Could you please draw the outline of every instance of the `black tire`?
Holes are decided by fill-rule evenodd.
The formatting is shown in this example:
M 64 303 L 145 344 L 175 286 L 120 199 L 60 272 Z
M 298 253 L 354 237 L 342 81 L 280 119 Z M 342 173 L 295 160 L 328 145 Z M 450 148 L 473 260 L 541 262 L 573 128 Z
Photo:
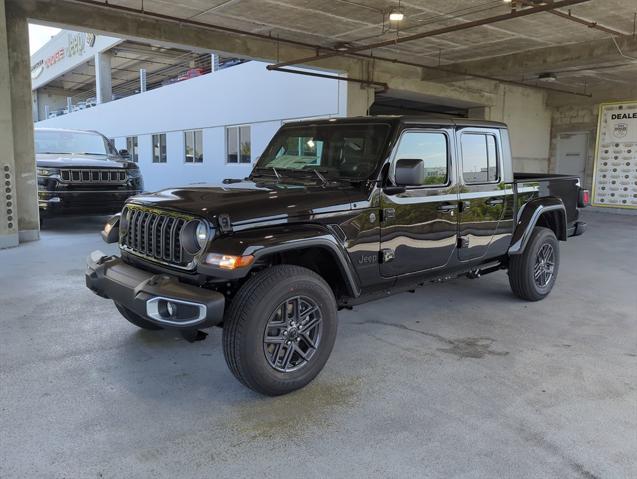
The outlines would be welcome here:
M 260 393 L 271 396 L 285 394 L 301 388 L 313 380 L 323 368 L 331 353 L 337 333 L 337 307 L 334 295 L 328 284 L 317 274 L 306 268 L 290 265 L 277 265 L 258 273 L 244 284 L 233 299 L 224 317 L 223 336 L 224 357 L 229 368 L 236 378 L 246 386 Z M 292 338 L 294 321 L 288 324 L 290 316 L 288 306 L 293 304 L 292 317 L 297 310 L 299 319 L 298 335 L 315 334 L 316 347 L 312 349 L 303 337 L 290 347 L 287 342 L 279 344 L 267 344 L 274 321 L 283 320 L 286 326 L 275 326 L 277 340 Z M 282 371 L 285 366 L 277 366 L 282 351 L 282 365 L 287 357 L 292 370 Z M 317 321 L 322 324 L 311 331 L 302 329 Z M 306 361 L 294 348 L 305 348 L 304 354 L 311 356 Z M 292 351 L 289 358 L 287 352 L 288 346 Z M 308 314 L 311 308 L 315 312 Z
M 555 283 L 559 267 L 559 243 L 553 231 L 544 227 L 535 227 L 524 251 L 521 255 L 510 256 L 508 273 L 511 289 L 516 296 L 529 301 L 537 301 L 542 299 L 550 293 Z M 541 256 L 545 256 L 549 250 L 552 254 L 552 261 L 545 260 L 542 264 Z M 536 280 L 538 270 L 540 279 Z
M 162 330 L 163 328 L 145 318 L 130 310 L 124 306 L 116 302 L 114 302 L 117 309 L 121 314 L 124 318 L 134 325 L 142 329 L 149 330 Z

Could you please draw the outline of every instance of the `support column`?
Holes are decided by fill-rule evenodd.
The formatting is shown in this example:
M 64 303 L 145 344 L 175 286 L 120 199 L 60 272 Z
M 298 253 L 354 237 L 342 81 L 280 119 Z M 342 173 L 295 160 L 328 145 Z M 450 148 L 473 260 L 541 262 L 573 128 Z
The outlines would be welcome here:
M 0 248 L 4 248 L 18 245 L 18 225 L 12 210 L 17 210 L 15 198 L 15 174 L 13 139 L 13 126 L 10 89 L 9 66 L 7 39 L 7 28 L 4 1 L 0 0 L 0 145 L 3 145 L 3 154 L 0 158 L 0 172 L 2 184 L 2 194 L 0 202 Z M 12 214 L 8 214 L 11 210 Z
M 111 101 L 113 96 L 112 93 L 111 58 L 111 54 L 107 52 L 100 52 L 95 55 L 96 92 L 96 98 L 97 104 L 105 103 Z
M 347 82 L 347 117 L 360 116 L 366 116 L 369 114 L 369 110 L 375 99 L 375 90 L 372 88 L 367 86 L 363 86 L 359 83 Z
M 6 111 L 6 101 L 0 100 L 0 114 L 5 123 L 0 134 L 3 138 L 2 145 L 6 145 L 8 137 L 12 138 L 12 154 L 5 148 L 4 164 L 2 174 L 4 180 L 0 205 L 6 218 L 7 224 L 17 225 L 20 243 L 39 239 L 39 219 L 38 196 L 34 147 L 30 66 L 28 27 L 26 18 L 8 8 L 0 20 L 0 24 L 4 24 L 6 29 L 6 48 L 0 47 L 0 52 L 8 52 L 8 70 L 2 67 L 0 76 L 9 78 L 10 111 Z M 6 87 L 0 86 L 0 97 L 6 92 Z M 6 84 L 6 79 L 0 82 Z
M 139 75 L 140 81 L 140 93 L 146 91 L 147 89 L 147 74 L 146 69 L 140 69 L 139 71 L 140 77 Z

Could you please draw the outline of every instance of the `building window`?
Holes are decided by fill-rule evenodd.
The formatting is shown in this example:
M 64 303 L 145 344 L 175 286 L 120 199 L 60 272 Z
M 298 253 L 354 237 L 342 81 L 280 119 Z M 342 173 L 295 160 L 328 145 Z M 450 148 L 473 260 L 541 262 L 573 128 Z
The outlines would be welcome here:
M 445 135 L 441 133 L 419 132 L 406 132 L 401 137 L 396 154 L 396 161 L 403 159 L 422 159 L 424 168 L 422 177 L 419 184 L 423 186 L 442 186 L 448 184 L 448 154 L 447 139 Z
M 126 137 L 126 148 L 130 156 L 130 160 L 137 163 L 138 161 L 138 136 Z
M 250 128 L 249 126 L 241 126 L 239 127 L 229 127 L 226 129 L 227 159 L 227 163 L 251 163 L 251 151 Z
M 166 163 L 167 159 L 166 150 L 166 134 L 153 134 L 152 137 L 152 148 L 153 152 L 152 163 Z
M 185 163 L 203 163 L 203 151 L 202 130 L 194 130 L 192 131 L 187 131 L 184 133 L 185 145 Z
M 496 142 L 494 135 L 478 134 L 463 134 L 461 138 L 463 173 L 464 182 L 468 184 L 494 182 L 498 180 L 498 164 Z

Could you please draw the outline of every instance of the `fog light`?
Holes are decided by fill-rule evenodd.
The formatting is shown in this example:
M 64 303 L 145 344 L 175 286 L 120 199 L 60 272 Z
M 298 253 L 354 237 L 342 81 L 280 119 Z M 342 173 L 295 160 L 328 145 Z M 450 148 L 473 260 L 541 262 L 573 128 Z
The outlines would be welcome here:
M 158 309 L 160 315 L 165 318 L 172 318 L 176 316 L 177 312 L 177 308 L 178 308 L 176 304 L 172 302 L 163 300 L 159 302 Z
M 212 253 L 206 255 L 205 263 L 216 266 L 223 269 L 233 270 L 239 268 L 248 266 L 253 263 L 255 258 L 252 255 L 240 256 L 227 255 Z

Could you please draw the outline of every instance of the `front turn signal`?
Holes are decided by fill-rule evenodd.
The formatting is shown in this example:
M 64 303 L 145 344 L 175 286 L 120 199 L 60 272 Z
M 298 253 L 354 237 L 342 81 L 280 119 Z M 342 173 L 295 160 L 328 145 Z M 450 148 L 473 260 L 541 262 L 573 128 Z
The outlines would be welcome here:
M 205 263 L 216 266 L 223 269 L 233 270 L 239 268 L 250 266 L 254 261 L 255 257 L 251 255 L 241 256 L 226 255 L 214 253 L 208 253 L 205 258 Z

